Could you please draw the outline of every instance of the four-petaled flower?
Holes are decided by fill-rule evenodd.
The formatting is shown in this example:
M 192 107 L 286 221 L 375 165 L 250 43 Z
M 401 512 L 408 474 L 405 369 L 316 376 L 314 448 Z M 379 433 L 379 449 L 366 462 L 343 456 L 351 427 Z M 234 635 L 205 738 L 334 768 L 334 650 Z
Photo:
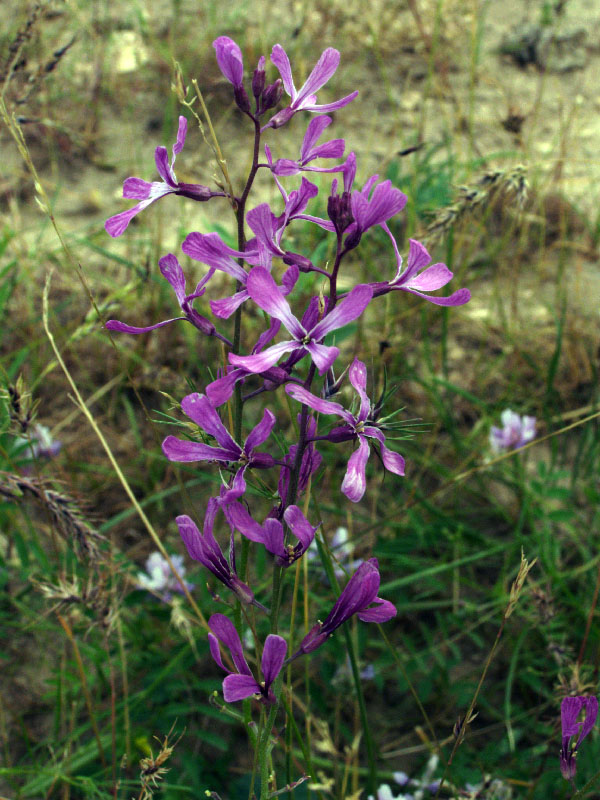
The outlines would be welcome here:
M 296 161 L 289 159 L 279 159 L 273 164 L 270 148 L 265 144 L 265 152 L 269 167 L 274 175 L 281 176 L 289 176 L 294 175 L 301 171 L 311 171 L 329 173 L 343 171 L 344 164 L 329 168 L 311 167 L 306 165 L 318 158 L 342 158 L 345 147 L 345 139 L 339 139 L 331 140 L 320 145 L 315 144 L 332 121 L 331 117 L 324 115 L 314 118 L 308 125 L 300 151 L 300 158 Z
M 137 576 L 137 587 L 146 590 L 156 595 L 165 603 L 170 603 L 173 591 L 183 595 L 183 589 L 168 562 L 159 551 L 154 551 L 147 559 L 145 564 L 146 572 L 139 572 Z M 171 561 L 182 579 L 185 574 L 185 568 L 183 563 L 184 557 L 180 555 L 170 555 Z M 194 588 L 194 584 L 184 581 L 189 592 Z
M 258 682 L 253 676 L 244 656 L 240 638 L 232 622 L 225 615 L 217 613 L 211 616 L 208 623 L 211 631 L 208 635 L 211 654 L 216 663 L 228 674 L 223 683 L 223 695 L 226 702 L 235 702 L 254 695 L 265 704 L 272 705 L 277 701 L 271 687 L 281 670 L 287 650 L 287 644 L 281 636 L 270 634 L 265 641 L 261 663 L 262 681 Z M 228 648 L 236 671 L 232 672 L 223 664 L 219 642 Z
M 155 158 L 156 166 L 162 181 L 150 182 L 134 177 L 127 178 L 123 185 L 123 197 L 141 200 L 135 206 L 108 219 L 105 224 L 106 231 L 114 238 L 119 236 L 124 232 L 132 218 L 155 201 L 169 194 L 179 195 L 199 201 L 206 201 L 215 196 L 224 196 L 223 192 L 213 192 L 207 187 L 202 185 L 185 183 L 177 181 L 173 168 L 177 156 L 183 148 L 187 131 L 187 119 L 180 115 L 177 138 L 172 150 L 172 159 L 169 165 L 167 148 L 160 146 L 155 149 Z
M 220 506 L 220 501 L 216 498 L 211 498 L 208 503 L 202 533 L 188 515 L 180 515 L 176 519 L 180 534 L 191 558 L 201 563 L 226 586 L 233 591 L 244 604 L 251 604 L 266 612 L 265 607 L 256 601 L 252 590 L 238 578 L 236 570 L 233 531 L 231 527 L 230 542 L 230 561 L 229 565 L 213 535 L 214 521 Z
M 256 468 L 265 469 L 273 466 L 274 460 L 270 454 L 262 452 L 255 452 L 255 448 L 264 442 L 270 434 L 275 423 L 275 417 L 269 409 L 265 409 L 262 419 L 249 434 L 242 448 L 233 440 L 207 396 L 196 393 L 192 393 L 184 398 L 181 404 L 182 410 L 204 431 L 215 438 L 220 446 L 216 447 L 197 442 L 182 440 L 169 435 L 162 444 L 163 451 L 169 460 L 179 462 L 214 461 L 240 464 L 229 490 L 222 497 L 223 502 L 227 503 L 241 496 L 247 490 L 244 475 L 247 468 Z
M 247 291 L 254 302 L 269 315 L 281 321 L 294 338 L 274 345 L 259 353 L 247 356 L 229 355 L 229 361 L 232 365 L 243 367 L 254 373 L 261 373 L 275 365 L 282 355 L 289 352 L 310 354 L 321 375 L 329 369 L 339 354 L 339 348 L 332 346 L 326 346 L 320 343 L 327 334 L 346 325 L 360 316 L 372 298 L 372 289 L 366 285 L 358 285 L 328 314 L 308 331 L 293 314 L 287 301 L 268 271 L 260 267 L 256 267 L 248 274 Z
M 323 622 L 317 622 L 304 638 L 295 654 L 289 659 L 288 663 L 300 656 L 314 651 L 330 637 L 332 633 L 356 613 L 360 621 L 382 623 L 387 621 L 396 615 L 396 609 L 392 603 L 377 596 L 380 583 L 377 558 L 372 558 L 362 563 L 349 581 L 339 597 L 330 613 Z
M 341 490 L 352 502 L 360 502 L 366 490 L 365 468 L 370 452 L 368 438 L 379 441 L 382 461 L 386 469 L 400 476 L 404 475 L 405 463 L 402 456 L 388 449 L 385 445 L 385 436 L 378 426 L 371 408 L 371 402 L 366 393 L 366 368 L 364 363 L 355 358 L 349 370 L 349 379 L 360 398 L 360 407 L 357 415 L 353 414 L 338 403 L 317 397 L 301 386 L 291 383 L 286 386 L 286 392 L 295 399 L 320 413 L 340 416 L 346 422 L 343 426 L 333 429 L 325 438 L 331 441 L 338 442 L 357 438 L 360 446 L 350 457 Z
M 340 59 L 339 51 L 329 47 L 324 51 L 307 79 L 300 89 L 296 90 L 293 79 L 289 59 L 285 51 L 281 45 L 277 44 L 272 49 L 271 60 L 280 73 L 286 93 L 292 98 L 289 106 L 276 113 L 262 130 L 270 127 L 279 128 L 289 121 L 296 113 L 302 110 L 319 113 L 336 110 L 343 107 L 352 101 L 358 94 L 356 90 L 343 98 L 334 102 L 320 105 L 316 104 L 316 92 L 330 79 L 337 69 Z
M 523 446 L 534 439 L 536 434 L 536 418 L 531 416 L 520 416 L 508 408 L 501 413 L 502 429 L 492 425 L 490 432 L 490 444 L 494 452 L 500 452 L 504 450 L 517 449 Z
M 598 701 L 596 697 L 577 696 L 564 698 L 561 704 L 561 715 L 562 743 L 560 753 L 560 769 L 564 778 L 572 781 L 576 773 L 576 755 L 582 741 L 590 732 L 595 724 L 598 712 Z M 585 711 L 585 719 L 578 721 L 581 711 Z

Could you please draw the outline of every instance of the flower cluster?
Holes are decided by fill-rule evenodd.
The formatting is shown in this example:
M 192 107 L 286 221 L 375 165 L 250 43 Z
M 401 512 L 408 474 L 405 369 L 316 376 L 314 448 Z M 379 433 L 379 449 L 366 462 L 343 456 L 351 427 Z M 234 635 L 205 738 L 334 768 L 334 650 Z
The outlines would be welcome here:
M 228 591 L 245 615 L 250 605 L 271 616 L 271 632 L 262 643 L 254 641 L 261 666 L 249 667 L 238 631 L 226 614 L 213 614 L 209 619 L 211 655 L 226 674 L 222 688 L 227 703 L 252 697 L 269 706 L 277 703 L 277 678 L 283 666 L 323 645 L 341 625 L 354 616 L 366 623 L 389 621 L 397 612 L 391 602 L 379 597 L 380 576 L 376 557 L 346 564 L 354 572 L 323 621 L 317 621 L 287 658 L 287 642 L 277 633 L 280 593 L 273 592 L 270 612 L 257 598 L 258 589 L 250 586 L 247 570 L 249 542 L 262 545 L 272 558 L 278 586 L 286 569 L 305 556 L 313 544 L 320 525 L 309 505 L 296 505 L 322 464 L 319 446 L 340 447 L 348 461 L 340 491 L 353 503 L 360 503 L 367 489 L 366 468 L 372 449 L 391 476 L 404 476 L 405 458 L 389 447 L 390 416 L 382 413 L 389 394 L 384 391 L 379 400 L 371 400 L 368 389 L 374 382 L 365 363 L 355 357 L 345 371 L 356 398 L 349 406 L 341 398 L 344 382 L 335 378 L 333 368 L 346 358 L 335 343 L 336 332 L 360 318 L 378 298 L 402 290 L 438 305 L 459 306 L 469 301 L 469 290 L 461 289 L 448 296 L 432 295 L 454 277 L 444 264 L 433 264 L 425 246 L 411 239 L 405 264 L 388 222 L 405 207 L 407 197 L 389 181 L 371 175 L 360 188 L 356 186 L 357 158 L 340 137 L 319 142 L 334 121 L 324 113 L 343 108 L 357 96 L 356 90 L 333 103 L 317 103 L 317 94 L 335 73 L 341 56 L 333 47 L 325 50 L 302 86 L 296 89 L 287 52 L 276 43 L 270 58 L 280 77 L 268 84 L 265 58 L 261 56 L 248 84 L 240 46 L 224 35 L 213 42 L 220 70 L 232 87 L 234 103 L 254 128 L 253 163 L 240 194 L 178 181 L 173 168 L 186 140 L 187 121 L 182 115 L 170 161 L 166 148 L 156 147 L 155 162 L 161 181 L 126 178 L 122 194 L 139 202 L 106 221 L 106 232 L 118 238 L 136 214 L 169 194 L 198 202 L 214 201 L 229 204 L 237 218 L 238 244 L 233 248 L 214 232 L 189 231 L 180 248 L 191 260 L 204 265 L 204 274 L 190 293 L 183 269 L 173 252 L 159 260 L 159 270 L 173 290 L 181 313 L 167 320 L 136 326 L 110 319 L 109 330 L 140 335 L 180 320 L 191 323 L 200 335 L 219 338 L 227 358 L 208 385 L 183 397 L 181 408 L 187 419 L 184 436 L 168 435 L 163 443 L 164 456 L 170 461 L 218 468 L 222 486 L 207 503 L 202 529 L 187 513 L 175 519 L 189 556 L 203 565 Z M 388 280 L 358 284 L 341 291 L 339 279 L 351 254 L 370 230 L 379 226 L 390 240 Z M 269 407 L 259 412 L 252 402 L 283 387 L 298 415 L 298 439 L 286 445 L 286 426 L 274 433 L 279 421 Z M 261 142 L 303 111 L 313 114 L 296 157 L 274 153 L 274 145 Z M 290 231 L 292 226 L 317 229 L 322 237 L 330 237 L 335 255 L 331 264 L 316 264 L 306 255 L 293 249 L 298 240 Z M 241 313 L 250 304 L 262 311 L 268 323 L 243 353 L 240 346 Z M 247 206 L 258 174 L 268 176 L 277 189 L 278 203 Z M 332 173 L 325 219 L 309 208 L 320 190 L 304 173 Z M 313 274 L 326 289 L 303 304 L 296 289 L 301 273 Z M 162 591 L 172 587 L 159 561 L 148 565 L 151 577 L 140 582 Z M 233 291 L 227 297 L 214 296 L 212 279 L 218 272 L 230 277 Z M 218 541 L 222 530 L 229 542 L 227 557 Z M 330 429 L 326 418 L 337 417 L 338 425 Z M 276 110 L 285 92 L 288 105 Z M 225 416 L 219 410 L 234 397 Z M 260 508 L 261 498 L 269 498 L 269 507 Z
M 518 449 L 534 439 L 536 434 L 536 418 L 529 416 L 521 416 L 509 409 L 502 411 L 501 417 L 502 427 L 491 426 L 490 435 L 490 445 L 493 451 L 497 453 L 508 450 Z

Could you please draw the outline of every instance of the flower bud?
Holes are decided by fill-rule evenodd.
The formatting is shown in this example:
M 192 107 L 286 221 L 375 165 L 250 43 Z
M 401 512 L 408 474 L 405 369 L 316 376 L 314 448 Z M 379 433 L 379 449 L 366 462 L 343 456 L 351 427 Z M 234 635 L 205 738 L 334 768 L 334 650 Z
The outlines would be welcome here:
M 279 102 L 283 94 L 283 85 L 281 79 L 277 79 L 274 83 L 270 85 L 263 91 L 261 99 L 261 112 L 264 112 L 276 106 Z M 293 115 L 293 111 L 292 114 L 289 114 L 286 120 Z
M 250 112 L 250 104 L 248 96 L 242 84 L 234 87 L 234 98 L 236 103 L 238 107 L 242 112 L 246 114 Z
M 260 97 L 264 90 L 266 73 L 265 72 L 265 57 L 261 56 L 256 69 L 253 74 L 252 83 L 252 93 L 258 103 Z

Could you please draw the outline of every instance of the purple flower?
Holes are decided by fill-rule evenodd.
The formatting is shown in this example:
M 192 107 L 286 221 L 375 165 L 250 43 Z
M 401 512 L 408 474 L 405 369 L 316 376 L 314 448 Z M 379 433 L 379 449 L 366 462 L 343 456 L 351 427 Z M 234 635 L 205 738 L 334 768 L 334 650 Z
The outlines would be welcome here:
M 183 595 L 183 590 L 167 561 L 160 552 L 155 551 L 147 558 L 145 566 L 146 572 L 140 572 L 137 576 L 137 582 L 138 588 L 146 590 L 160 597 L 163 602 L 170 602 L 173 591 Z M 171 560 L 182 579 L 185 574 L 185 569 L 182 555 L 172 555 Z M 186 588 L 190 590 L 194 589 L 194 584 L 185 581 Z
M 53 439 L 50 429 L 46 426 L 37 422 L 33 427 L 29 429 L 27 437 L 15 436 L 14 443 L 18 449 L 18 454 L 22 453 L 29 458 L 34 459 L 51 459 L 57 456 L 62 448 L 62 441 Z
M 391 181 L 387 180 L 377 184 L 378 175 L 373 175 L 366 183 L 362 190 L 353 191 L 351 197 L 351 208 L 356 227 L 355 237 L 376 225 L 381 225 L 401 211 L 407 203 L 407 197 L 400 190 L 392 186 Z
M 123 197 L 141 200 L 137 205 L 108 219 L 105 224 L 105 229 L 113 238 L 119 236 L 124 232 L 132 218 L 155 201 L 168 194 L 174 194 L 187 197 L 199 201 L 207 201 L 213 196 L 224 196 L 224 192 L 214 193 L 207 186 L 177 182 L 173 168 L 177 155 L 181 152 L 185 141 L 187 129 L 187 119 L 180 115 L 177 139 L 172 149 L 172 159 L 169 165 L 167 148 L 160 146 L 155 149 L 155 162 L 162 181 L 151 183 L 139 178 L 131 177 L 126 179 L 123 185 Z
M 202 443 L 182 440 L 169 435 L 162 444 L 163 451 L 169 460 L 179 462 L 214 461 L 239 464 L 239 468 L 236 473 L 231 486 L 221 499 L 224 504 L 238 498 L 246 491 L 245 472 L 247 468 L 271 468 L 275 461 L 269 453 L 255 452 L 256 447 L 263 443 L 269 436 L 275 423 L 275 417 L 270 410 L 265 409 L 262 419 L 249 434 L 243 447 L 234 442 L 207 396 L 196 393 L 192 393 L 184 398 L 181 404 L 183 411 L 204 431 L 215 438 L 220 447 L 210 446 Z
M 403 457 L 387 448 L 384 443 L 386 438 L 374 419 L 375 415 L 371 408 L 371 403 L 366 393 L 366 369 L 364 363 L 355 358 L 349 370 L 349 378 L 360 399 L 359 412 L 355 415 L 337 403 L 317 397 L 301 386 L 289 383 L 286 387 L 286 392 L 300 402 L 323 414 L 334 414 L 344 419 L 345 425 L 333 429 L 326 438 L 335 442 L 358 439 L 359 446 L 349 459 L 346 473 L 342 483 L 342 492 L 353 502 L 360 502 L 366 490 L 365 468 L 370 452 L 368 438 L 375 439 L 380 443 L 381 455 L 385 468 L 397 475 L 404 476 L 405 463 Z
M 318 158 L 342 158 L 346 142 L 342 139 L 331 140 L 318 146 L 316 143 L 326 128 L 331 124 L 332 120 L 329 116 L 324 115 L 312 119 L 305 134 L 300 151 L 300 158 L 296 161 L 288 159 L 279 159 L 273 164 L 270 148 L 265 144 L 265 152 L 269 166 L 274 175 L 281 176 L 287 176 L 294 175 L 301 171 L 311 171 L 328 173 L 332 172 L 343 171 L 344 165 L 328 168 L 310 167 L 306 165 Z
M 211 655 L 215 661 L 228 675 L 223 682 L 223 694 L 226 702 L 234 702 L 255 695 L 265 704 L 272 705 L 277 701 L 271 687 L 282 668 L 288 645 L 281 636 L 270 634 L 265 641 L 261 663 L 263 681 L 259 683 L 253 676 L 244 656 L 240 638 L 232 622 L 222 614 L 213 614 L 209 620 L 209 627 L 212 632 L 208 634 Z M 219 642 L 228 648 L 236 671 L 232 672 L 223 664 Z
M 235 558 L 233 534 L 233 528 L 231 528 L 230 543 L 230 563 L 229 565 L 213 535 L 214 520 L 221 504 L 217 498 L 211 498 L 208 503 L 202 533 L 188 515 L 180 515 L 176 519 L 180 534 L 191 558 L 201 563 L 226 586 L 233 591 L 244 604 L 252 604 L 264 611 L 267 610 L 255 600 L 253 591 L 238 578 L 235 565 Z
M 243 367 L 254 373 L 261 373 L 275 365 L 282 355 L 289 352 L 310 354 L 321 375 L 329 369 L 339 354 L 339 348 L 320 344 L 321 340 L 329 333 L 344 326 L 361 315 L 373 296 L 371 288 L 365 285 L 356 286 L 329 314 L 307 331 L 297 318 L 292 314 L 289 304 L 268 271 L 260 267 L 256 267 L 248 274 L 247 289 L 250 296 L 258 306 L 270 316 L 280 320 L 294 338 L 277 344 L 255 355 L 239 356 L 229 353 L 230 364 Z
M 302 512 L 296 505 L 290 505 L 285 511 L 283 517 L 292 534 L 298 541 L 296 545 L 285 545 L 284 538 L 284 527 L 279 520 L 272 518 L 267 518 L 262 526 L 256 522 L 241 503 L 234 502 L 225 507 L 225 512 L 231 524 L 247 538 L 252 541 L 263 544 L 267 550 L 275 556 L 279 566 L 288 567 L 300 558 L 312 543 L 318 526 L 314 527 L 307 521 Z
M 221 36 L 214 40 L 213 45 L 215 49 L 218 65 L 225 78 L 235 87 L 241 87 L 243 80 L 243 61 L 241 51 L 239 47 L 233 40 L 226 36 Z
M 490 444 L 494 452 L 500 452 L 504 450 L 517 449 L 534 439 L 536 434 L 536 418 L 528 416 L 521 417 L 510 409 L 507 409 L 501 413 L 502 429 L 492 425 L 490 433 Z
M 297 91 L 294 84 L 289 59 L 281 45 L 277 44 L 272 48 L 271 59 L 280 73 L 286 93 L 291 97 L 290 105 L 275 114 L 263 129 L 270 127 L 277 128 L 288 122 L 294 114 L 302 110 L 319 113 L 342 108 L 353 100 L 359 92 L 355 91 L 349 95 L 332 103 L 320 105 L 316 104 L 316 92 L 330 79 L 337 69 L 340 58 L 339 52 L 333 48 L 327 48 L 323 53 L 302 87 Z
M 361 621 L 381 623 L 387 621 L 396 615 L 397 611 L 392 603 L 377 597 L 380 583 L 377 558 L 372 558 L 362 563 L 349 581 L 336 602 L 332 610 L 323 622 L 318 622 L 305 637 L 297 651 L 288 661 L 313 651 L 326 641 L 332 633 L 356 613 Z
M 598 712 L 598 701 L 596 697 L 577 696 L 564 698 L 561 704 L 562 745 L 560 752 L 560 769 L 564 778 L 572 781 L 576 773 L 576 756 L 580 745 L 583 740 L 590 732 L 595 724 Z M 578 719 L 582 711 L 585 711 L 585 719 L 579 722 Z M 576 736 L 576 741 L 572 741 Z
M 445 306 L 458 306 L 467 303 L 471 296 L 469 290 L 464 288 L 458 290 L 448 297 L 434 297 L 423 293 L 434 291 L 443 287 L 453 278 L 453 274 L 444 263 L 437 263 L 427 267 L 431 261 L 431 257 L 424 245 L 415 240 L 410 240 L 407 268 L 402 270 L 402 258 L 398 250 L 397 243 L 386 224 L 382 226 L 390 238 L 394 247 L 397 264 L 397 272 L 392 281 L 371 284 L 374 290 L 374 296 L 378 296 L 394 290 L 400 290 L 417 295 L 436 305 Z
M 174 290 L 184 316 L 170 319 L 145 327 L 136 327 L 114 320 L 107 321 L 105 327 L 110 330 L 132 334 L 139 334 L 154 330 L 179 320 L 188 320 L 203 333 L 209 336 L 214 334 L 215 326 L 205 317 L 197 313 L 192 306 L 194 300 L 204 294 L 206 284 L 214 273 L 215 269 L 211 268 L 204 278 L 197 285 L 195 291 L 191 294 L 186 294 L 186 280 L 182 269 L 176 257 L 171 253 L 159 259 L 159 267 L 163 276 Z

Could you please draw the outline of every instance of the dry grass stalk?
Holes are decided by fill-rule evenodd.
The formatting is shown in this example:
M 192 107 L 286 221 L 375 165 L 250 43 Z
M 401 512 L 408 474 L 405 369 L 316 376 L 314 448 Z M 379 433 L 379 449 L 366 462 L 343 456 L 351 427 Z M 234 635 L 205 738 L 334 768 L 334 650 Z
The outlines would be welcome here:
M 106 539 L 88 524 L 82 517 L 73 500 L 67 496 L 45 486 L 43 482 L 39 479 L 6 473 L 0 473 L 0 496 L 15 502 L 20 502 L 30 497 L 36 500 L 49 514 L 61 536 L 70 544 L 74 541 L 76 554 L 81 558 L 85 558 L 95 563 L 99 561 L 101 556 L 99 545 Z
M 447 236 L 449 230 L 465 217 L 476 212 L 489 205 L 492 200 L 502 196 L 513 196 L 516 201 L 517 209 L 522 210 L 527 199 L 529 187 L 524 166 L 518 165 L 510 170 L 494 170 L 484 173 L 474 184 L 459 187 L 459 195 L 457 200 L 454 204 L 439 209 L 427 229 L 425 240 L 428 245 L 432 246 Z

